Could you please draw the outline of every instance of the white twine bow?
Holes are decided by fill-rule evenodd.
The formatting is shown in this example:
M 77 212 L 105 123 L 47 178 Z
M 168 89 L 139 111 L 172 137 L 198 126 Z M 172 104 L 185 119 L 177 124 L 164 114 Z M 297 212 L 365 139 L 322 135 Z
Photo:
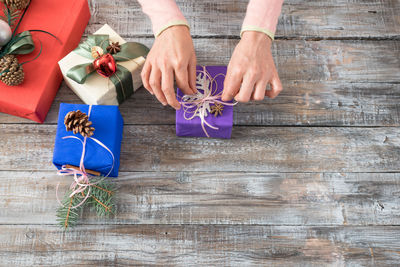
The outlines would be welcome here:
M 200 117 L 202 128 L 207 137 L 210 137 L 207 131 L 205 125 L 215 130 L 218 130 L 218 127 L 216 127 L 207 122 L 205 118 L 208 116 L 211 111 L 210 104 L 215 104 L 217 103 L 228 106 L 233 106 L 238 103 L 233 103 L 225 102 L 221 100 L 222 91 L 218 93 L 218 84 L 216 81 L 217 77 L 226 75 L 220 73 L 213 77 L 208 73 L 204 65 L 202 70 L 198 71 L 196 82 L 196 86 L 198 90 L 198 93 L 194 95 L 185 95 L 182 97 L 180 102 L 182 106 L 184 112 L 184 116 L 185 120 L 191 120 L 196 117 Z

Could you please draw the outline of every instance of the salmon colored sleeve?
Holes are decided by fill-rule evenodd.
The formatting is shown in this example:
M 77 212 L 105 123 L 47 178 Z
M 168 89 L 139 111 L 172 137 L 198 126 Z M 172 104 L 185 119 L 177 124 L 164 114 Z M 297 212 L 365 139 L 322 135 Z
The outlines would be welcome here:
M 255 31 L 262 32 L 269 36 L 273 41 L 276 29 L 276 28 L 281 11 L 283 0 L 250 0 L 247 9 L 246 15 L 242 26 L 241 35 L 246 31 Z
M 156 37 L 160 35 L 164 30 L 172 26 L 177 25 L 182 25 L 189 26 L 186 20 L 176 4 L 175 0 L 138 0 L 138 1 L 142 7 L 143 12 L 149 16 L 151 20 L 153 27 L 153 32 Z

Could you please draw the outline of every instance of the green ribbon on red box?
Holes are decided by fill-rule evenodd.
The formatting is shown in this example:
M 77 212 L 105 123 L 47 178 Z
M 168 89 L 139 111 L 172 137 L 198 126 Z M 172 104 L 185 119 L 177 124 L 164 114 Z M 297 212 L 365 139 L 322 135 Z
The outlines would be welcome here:
M 29 30 L 18 33 L 16 33 L 30 5 L 30 1 L 24 9 L 22 13 L 18 13 L 19 9 L 15 15 L 7 3 L 5 3 L 4 16 L 1 16 L 8 24 L 10 28 L 15 27 L 8 42 L 2 47 L 0 47 L 0 59 L 8 55 L 24 55 L 32 53 L 35 49 L 35 45 L 32 39 L 31 32 L 39 32 L 47 34 L 59 40 L 57 37 L 49 32 L 42 30 Z M 36 60 L 41 54 L 42 50 L 42 44 L 40 44 L 40 51 L 36 57 L 28 61 L 21 63 L 19 63 L 17 59 L 16 61 L 20 67 L 25 64 L 32 61 Z M 21 80 L 15 83 L 7 84 L 14 86 L 23 83 L 23 75 Z M 1 77 L 4 73 L 11 72 L 9 67 L 0 73 Z M 14 27 L 15 20 L 18 21 L 17 25 Z
M 29 31 L 25 31 L 16 35 L 15 38 L 10 41 L 3 51 L 4 54 L 15 54 L 13 55 L 20 54 L 29 54 L 34 51 L 35 47 L 31 34 Z
M 116 89 L 118 102 L 121 103 L 134 92 L 132 76 L 131 72 L 126 68 L 120 64 L 116 64 L 116 71 L 113 75 L 109 77 Z M 137 58 L 148 54 L 149 50 L 145 45 L 134 42 L 128 42 L 120 45 L 120 51 L 112 55 L 112 56 L 117 63 L 125 61 L 133 60 Z M 92 52 L 93 47 L 97 46 L 106 51 L 110 43 L 109 39 L 109 35 L 89 35 L 87 41 L 81 43 L 74 51 L 77 54 L 89 59 L 93 59 Z M 96 72 L 93 63 L 86 63 L 77 65 L 68 70 L 66 76 L 71 79 L 80 84 L 84 84 L 88 77 Z

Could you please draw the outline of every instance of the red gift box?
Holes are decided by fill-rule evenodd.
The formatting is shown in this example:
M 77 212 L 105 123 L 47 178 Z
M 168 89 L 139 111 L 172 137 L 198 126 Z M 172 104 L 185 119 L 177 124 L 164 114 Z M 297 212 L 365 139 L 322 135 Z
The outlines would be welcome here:
M 17 56 L 20 63 L 28 61 L 38 55 L 40 51 L 40 47 L 42 44 L 42 52 L 40 56 L 33 61 L 23 65 L 25 73 L 25 80 L 20 86 L 8 86 L 0 82 L 0 112 L 6 113 L 26 118 L 41 123 L 43 123 L 53 101 L 62 80 L 62 75 L 58 66 L 58 61 L 74 49 L 78 45 L 90 18 L 90 13 L 87 0 L 69 0 L 65 1 L 47 0 L 32 0 L 19 28 L 18 32 L 29 30 L 42 30 L 47 31 L 55 35 L 59 40 L 41 32 L 32 32 L 32 36 L 35 44 L 35 51 L 27 55 Z

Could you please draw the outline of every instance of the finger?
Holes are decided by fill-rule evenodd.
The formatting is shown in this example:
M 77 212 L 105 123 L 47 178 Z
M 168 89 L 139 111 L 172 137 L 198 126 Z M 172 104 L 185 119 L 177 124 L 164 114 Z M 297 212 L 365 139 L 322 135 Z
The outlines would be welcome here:
M 143 84 L 143 85 L 147 91 L 148 90 L 153 96 L 154 94 L 154 93 L 149 83 L 150 76 L 151 70 L 151 65 L 150 63 L 146 63 L 143 68 L 141 72 L 141 76 Z
M 271 85 L 271 90 L 269 90 L 265 91 L 265 95 L 272 99 L 279 95 L 283 88 L 280 79 L 278 75 L 275 75 L 272 79 L 270 83 Z
M 191 95 L 194 93 L 192 89 L 190 88 L 189 83 L 189 78 L 188 67 L 184 68 L 175 69 L 175 77 L 177 84 L 177 85 L 182 92 L 187 95 Z
M 223 93 L 221 99 L 223 101 L 231 101 L 233 98 L 239 91 L 243 77 L 240 72 L 232 72 L 231 68 L 228 67 L 227 74 L 224 83 L 224 88 Z
M 164 95 L 161 90 L 161 71 L 157 68 L 152 68 L 151 75 L 150 73 L 150 78 L 149 82 L 152 89 L 156 97 L 164 106 L 167 105 L 167 101 Z
M 255 80 L 249 77 L 244 77 L 239 93 L 234 97 L 236 101 L 241 102 L 249 102 L 250 100 L 250 98 L 254 89 L 255 84 Z
M 189 73 L 189 85 L 194 94 L 197 93 L 196 80 L 196 67 L 197 61 L 195 56 L 194 56 L 189 63 L 188 71 Z
M 264 99 L 265 98 L 266 90 L 268 83 L 267 81 L 258 81 L 255 86 L 255 90 L 254 90 L 252 95 L 251 100 L 260 101 Z
M 169 105 L 177 110 L 181 109 L 180 108 L 180 104 L 176 98 L 176 97 L 173 84 L 173 69 L 169 69 L 162 72 L 162 92 L 164 95 Z

